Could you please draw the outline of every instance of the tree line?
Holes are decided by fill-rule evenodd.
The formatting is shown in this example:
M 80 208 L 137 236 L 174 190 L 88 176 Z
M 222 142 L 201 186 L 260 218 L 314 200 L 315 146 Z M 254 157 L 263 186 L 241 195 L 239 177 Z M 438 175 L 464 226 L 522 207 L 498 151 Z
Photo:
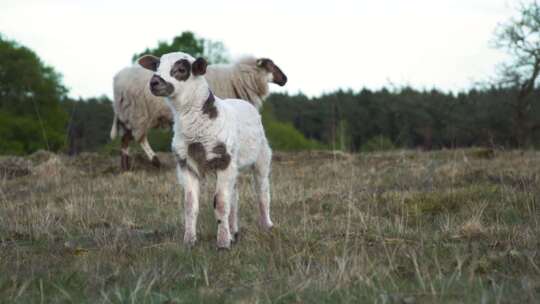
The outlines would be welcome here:
M 524 136 L 526 146 L 515 137 L 512 112 L 512 101 L 519 92 L 514 89 L 492 87 L 480 89 L 474 89 L 456 94 L 443 92 L 438 90 L 421 91 L 408 87 L 390 90 L 385 88 L 375 91 L 364 89 L 357 92 L 341 90 L 318 97 L 309 98 L 303 95 L 272 94 L 266 105 L 277 120 L 291 124 L 306 137 L 318 141 L 328 147 L 351 151 L 400 148 L 412 148 L 435 149 L 477 146 L 504 147 L 510 148 L 540 146 L 540 135 L 538 128 L 532 129 Z M 531 108 L 527 111 L 526 120 L 534 124 L 540 124 L 540 105 L 536 102 L 531 102 Z M 532 101 L 540 99 L 540 91 L 536 90 L 527 98 Z
M 405 87 L 399 89 L 361 90 L 357 92 L 340 90 L 320 96 L 310 98 L 302 94 L 275 93 L 270 95 L 264 105 L 263 122 L 273 148 L 279 150 L 336 149 L 353 152 L 405 148 L 435 149 L 480 146 L 496 148 L 523 148 L 515 137 L 513 128 L 512 101 L 518 90 L 494 87 L 470 90 L 456 94 L 435 90 L 423 91 Z M 66 100 L 61 104 L 69 118 L 68 139 L 65 149 L 72 155 L 84 151 L 99 151 L 110 145 L 109 134 L 113 114 L 110 100 L 106 97 L 83 100 Z M 171 132 L 154 130 L 150 136 L 151 143 L 157 150 L 169 151 Z M 533 103 L 526 120 L 540 125 L 540 103 Z M 527 138 L 527 147 L 540 147 L 540 129 L 532 129 Z M 528 98 L 540 100 L 540 90 L 535 90 Z

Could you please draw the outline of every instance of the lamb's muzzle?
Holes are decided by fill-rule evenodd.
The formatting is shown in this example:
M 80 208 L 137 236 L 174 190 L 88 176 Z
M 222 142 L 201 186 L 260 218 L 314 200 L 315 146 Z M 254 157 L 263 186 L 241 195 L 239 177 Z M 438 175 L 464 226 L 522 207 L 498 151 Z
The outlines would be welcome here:
M 151 92 L 156 96 L 165 97 L 170 95 L 173 93 L 174 89 L 173 85 L 171 83 L 167 82 L 157 75 L 153 75 L 149 82 Z

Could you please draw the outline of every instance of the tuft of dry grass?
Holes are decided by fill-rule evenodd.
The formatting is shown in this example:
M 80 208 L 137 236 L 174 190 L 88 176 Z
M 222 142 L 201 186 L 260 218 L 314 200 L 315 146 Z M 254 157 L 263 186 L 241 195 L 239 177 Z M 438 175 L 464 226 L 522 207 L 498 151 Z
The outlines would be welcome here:
M 433 152 L 403 151 L 354 155 L 328 152 L 276 153 L 272 175 L 272 214 L 276 227 L 268 234 L 257 227 L 257 209 L 250 175 L 241 175 L 239 180 L 241 239 L 230 251 L 217 251 L 215 247 L 216 229 L 211 205 L 215 180 L 211 177 L 203 183 L 199 221 L 199 243 L 190 250 L 183 246 L 181 191 L 176 182 L 173 156 L 162 153 L 163 169 L 154 169 L 141 155 L 136 155 L 133 172 L 120 173 L 118 157 L 87 153 L 74 158 L 42 152 L 25 158 L 0 157 L 0 302 L 157 303 L 337 303 L 341 302 L 380 303 L 533 303 L 540 295 L 540 208 L 540 153 L 533 151 L 500 151 L 471 149 Z

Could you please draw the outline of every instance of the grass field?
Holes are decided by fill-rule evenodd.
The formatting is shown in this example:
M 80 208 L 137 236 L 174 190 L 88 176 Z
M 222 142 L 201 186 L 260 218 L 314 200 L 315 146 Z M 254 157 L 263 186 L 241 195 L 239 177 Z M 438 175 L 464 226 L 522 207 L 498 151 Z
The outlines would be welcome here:
M 171 155 L 161 154 L 165 169 L 152 169 L 138 156 L 133 172 L 118 173 L 119 158 L 87 153 L 73 159 L 41 152 L 26 158 L 2 157 L 0 163 L 0 302 L 42 303 L 59 302 L 93 303 L 349 303 L 534 303 L 540 298 L 540 153 L 532 151 L 498 151 L 472 149 L 434 152 L 404 151 L 350 155 L 324 152 L 288 154 L 276 153 L 272 172 L 272 215 L 276 227 L 269 233 L 257 228 L 257 210 L 250 175 L 242 175 L 239 181 L 241 238 L 229 251 L 217 251 L 215 243 L 216 225 L 212 211 L 213 177 L 203 185 L 199 221 L 199 243 L 192 249 L 184 248 L 180 196 Z

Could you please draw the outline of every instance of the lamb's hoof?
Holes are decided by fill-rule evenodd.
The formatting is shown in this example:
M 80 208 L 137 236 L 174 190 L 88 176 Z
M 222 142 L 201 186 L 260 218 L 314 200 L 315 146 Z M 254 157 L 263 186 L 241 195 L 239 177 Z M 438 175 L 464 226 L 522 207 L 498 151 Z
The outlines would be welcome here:
M 158 158 L 156 157 L 158 156 L 154 156 L 152 159 L 152 161 L 151 161 L 153 166 L 157 168 L 160 168 L 161 166 L 161 164 Z
M 239 232 L 235 232 L 232 237 L 231 243 L 234 244 L 236 244 L 239 240 L 240 234 Z
M 266 230 L 270 231 L 274 225 L 272 222 L 273 221 L 260 220 L 259 223 L 260 227 L 264 230 Z
M 228 251 L 230 250 L 230 246 L 228 247 L 219 247 L 218 245 L 217 249 L 218 251 L 222 251 L 223 252 Z
M 196 236 L 189 235 L 185 235 L 184 238 L 184 245 L 190 248 L 194 247 L 197 241 L 197 240 Z
M 230 239 L 219 240 L 218 238 L 217 245 L 218 250 L 223 250 L 228 249 L 226 250 L 230 249 L 231 245 L 231 239 L 229 238 Z

